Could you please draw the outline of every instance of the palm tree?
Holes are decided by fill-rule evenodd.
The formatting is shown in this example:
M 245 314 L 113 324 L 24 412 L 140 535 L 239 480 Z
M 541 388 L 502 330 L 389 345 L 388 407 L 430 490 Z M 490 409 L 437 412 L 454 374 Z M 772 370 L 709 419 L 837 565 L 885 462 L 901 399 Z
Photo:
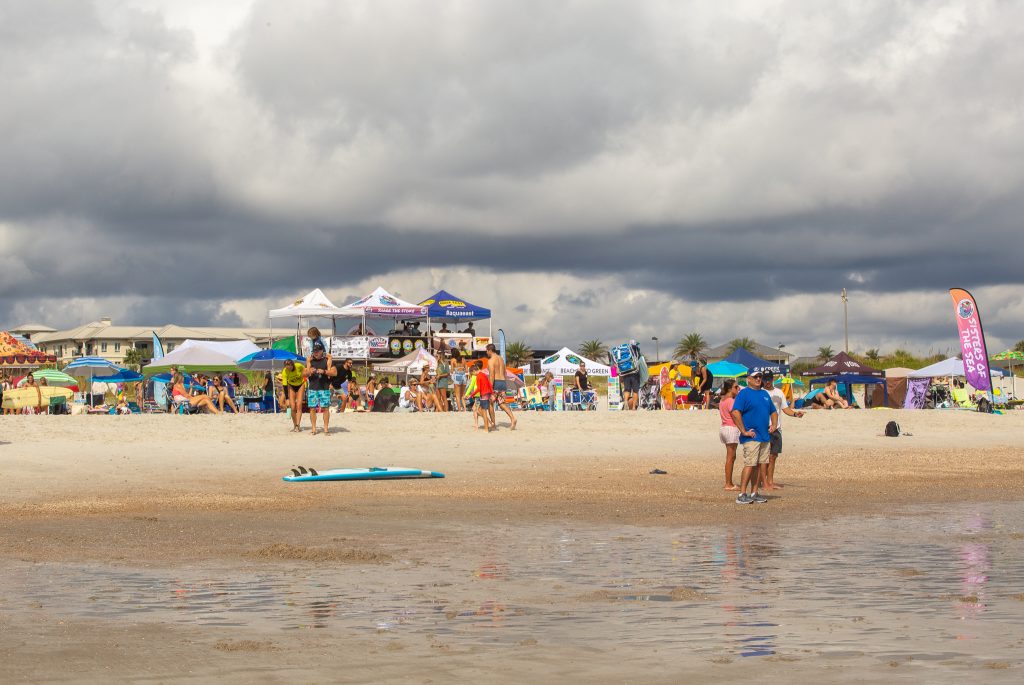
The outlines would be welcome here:
M 510 343 L 506 347 L 506 360 L 509 365 L 517 367 L 528 361 L 532 358 L 533 351 L 525 341 L 515 341 Z
M 586 358 L 593 360 L 597 360 L 608 354 L 608 347 L 600 340 L 594 339 L 592 340 L 587 340 L 581 343 L 579 349 L 579 353 Z
M 865 353 L 865 357 L 869 360 L 874 362 L 878 360 L 880 356 L 878 348 L 870 348 Z
M 730 354 L 738 349 L 743 349 L 752 352 L 755 344 L 755 342 L 749 338 L 745 337 L 737 338 L 729 342 L 728 351 Z
M 818 348 L 818 357 L 822 362 L 827 361 L 832 358 L 835 354 L 831 346 L 826 345 Z
M 701 334 L 697 332 L 693 332 L 680 339 L 673 353 L 676 358 L 686 358 L 695 359 L 700 355 L 702 351 L 708 347 L 707 343 Z

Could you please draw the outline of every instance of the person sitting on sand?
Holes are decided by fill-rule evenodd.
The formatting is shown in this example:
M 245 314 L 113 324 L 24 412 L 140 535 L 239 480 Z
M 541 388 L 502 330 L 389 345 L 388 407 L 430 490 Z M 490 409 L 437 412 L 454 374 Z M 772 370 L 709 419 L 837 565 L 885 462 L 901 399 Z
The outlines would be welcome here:
M 812 405 L 817 408 L 832 409 L 837 407 L 845 409 L 849 409 L 851 405 L 838 393 L 837 386 L 837 381 L 834 379 L 829 379 L 825 386 L 812 400 Z
M 726 447 L 725 474 L 725 484 L 724 489 L 728 491 L 737 491 L 741 488 L 733 483 L 733 475 L 735 459 L 740 436 L 739 430 L 731 414 L 735 398 L 741 389 L 735 379 L 726 379 L 722 386 L 719 407 L 721 421 L 720 432 L 720 440 Z
M 130 415 L 132 412 L 124 395 L 123 394 L 119 396 L 115 409 L 115 410 L 118 415 Z
M 221 413 L 208 395 L 199 393 L 191 394 L 186 390 L 183 376 L 179 373 L 175 373 L 171 380 L 172 390 L 171 394 L 173 403 L 178 407 L 187 402 L 191 407 L 196 408 L 203 409 L 212 413 Z

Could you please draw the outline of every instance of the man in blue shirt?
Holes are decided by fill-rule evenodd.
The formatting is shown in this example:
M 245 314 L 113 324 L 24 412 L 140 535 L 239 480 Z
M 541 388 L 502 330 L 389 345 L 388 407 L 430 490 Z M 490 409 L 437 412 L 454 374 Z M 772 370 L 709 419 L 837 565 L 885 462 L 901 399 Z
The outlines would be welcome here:
M 769 393 L 762 388 L 763 380 L 761 371 L 754 371 L 747 376 L 747 387 L 736 396 L 731 412 L 734 422 L 740 433 L 740 446 L 743 452 L 744 466 L 741 478 L 741 491 L 736 500 L 737 504 L 763 503 L 769 500 L 757 493 L 758 481 L 764 479 L 769 457 L 771 434 L 777 430 L 778 422 L 778 413 Z

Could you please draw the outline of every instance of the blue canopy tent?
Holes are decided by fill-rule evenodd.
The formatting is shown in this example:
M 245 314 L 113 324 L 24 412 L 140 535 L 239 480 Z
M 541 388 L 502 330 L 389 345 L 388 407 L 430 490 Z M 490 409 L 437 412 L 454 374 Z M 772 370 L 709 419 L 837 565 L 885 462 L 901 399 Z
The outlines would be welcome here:
M 881 385 L 884 397 L 884 404 L 881 406 L 888 406 L 888 390 L 885 378 L 881 377 L 855 374 L 838 374 L 833 376 L 824 377 L 812 379 L 809 383 L 809 388 L 813 388 L 816 385 L 824 385 L 833 380 L 840 384 L 839 391 L 841 395 L 845 397 L 848 402 L 853 403 L 853 398 L 852 385 Z
M 763 372 L 768 371 L 776 375 L 781 375 L 788 374 L 790 370 L 790 365 L 770 361 L 760 358 L 744 348 L 737 348 L 727 357 L 723 361 L 741 365 L 752 371 L 759 370 Z
M 491 309 L 475 305 L 444 290 L 441 290 L 418 304 L 428 308 L 428 317 L 431 322 L 454 323 L 462 321 L 473 321 L 491 318 Z

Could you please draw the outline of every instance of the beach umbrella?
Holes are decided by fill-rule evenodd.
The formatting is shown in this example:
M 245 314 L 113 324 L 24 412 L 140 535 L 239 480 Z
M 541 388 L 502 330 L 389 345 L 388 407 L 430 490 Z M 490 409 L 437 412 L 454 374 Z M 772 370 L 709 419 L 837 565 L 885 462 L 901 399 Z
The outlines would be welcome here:
M 786 385 L 790 384 L 795 385 L 799 387 L 804 387 L 805 384 L 798 380 L 788 376 L 783 376 L 775 380 L 775 385 Z
M 287 350 L 279 349 L 268 349 L 258 351 L 241 358 L 236 362 L 239 368 L 247 370 L 268 370 L 273 371 L 283 366 L 284 362 L 291 360 L 292 361 L 305 362 L 305 358 Z
M 42 369 L 31 372 L 37 383 L 42 379 L 46 379 L 48 385 L 67 387 L 77 385 L 77 380 L 73 377 L 60 371 L 53 369 Z M 19 387 L 26 381 L 27 375 L 18 382 Z
M 97 373 L 109 375 L 117 372 L 120 368 L 111 362 L 101 357 L 91 356 L 85 356 L 74 360 L 64 368 L 64 372 L 70 375 L 76 375 L 90 378 L 90 390 L 92 377 Z M 90 403 L 92 399 L 90 391 Z
M 735 378 L 747 375 L 749 369 L 741 364 L 723 361 L 719 361 L 708 365 L 707 368 L 712 373 L 715 378 Z
M 286 361 L 306 362 L 305 358 L 288 350 L 272 348 L 252 353 L 238 360 L 237 365 L 241 368 L 247 370 L 261 370 L 273 372 L 282 367 Z M 277 398 L 276 393 L 272 393 L 275 412 L 277 411 Z
M 126 368 L 119 368 L 116 373 L 100 376 L 98 375 L 93 377 L 94 382 L 113 383 L 137 382 L 143 380 L 144 376 L 140 373 Z

